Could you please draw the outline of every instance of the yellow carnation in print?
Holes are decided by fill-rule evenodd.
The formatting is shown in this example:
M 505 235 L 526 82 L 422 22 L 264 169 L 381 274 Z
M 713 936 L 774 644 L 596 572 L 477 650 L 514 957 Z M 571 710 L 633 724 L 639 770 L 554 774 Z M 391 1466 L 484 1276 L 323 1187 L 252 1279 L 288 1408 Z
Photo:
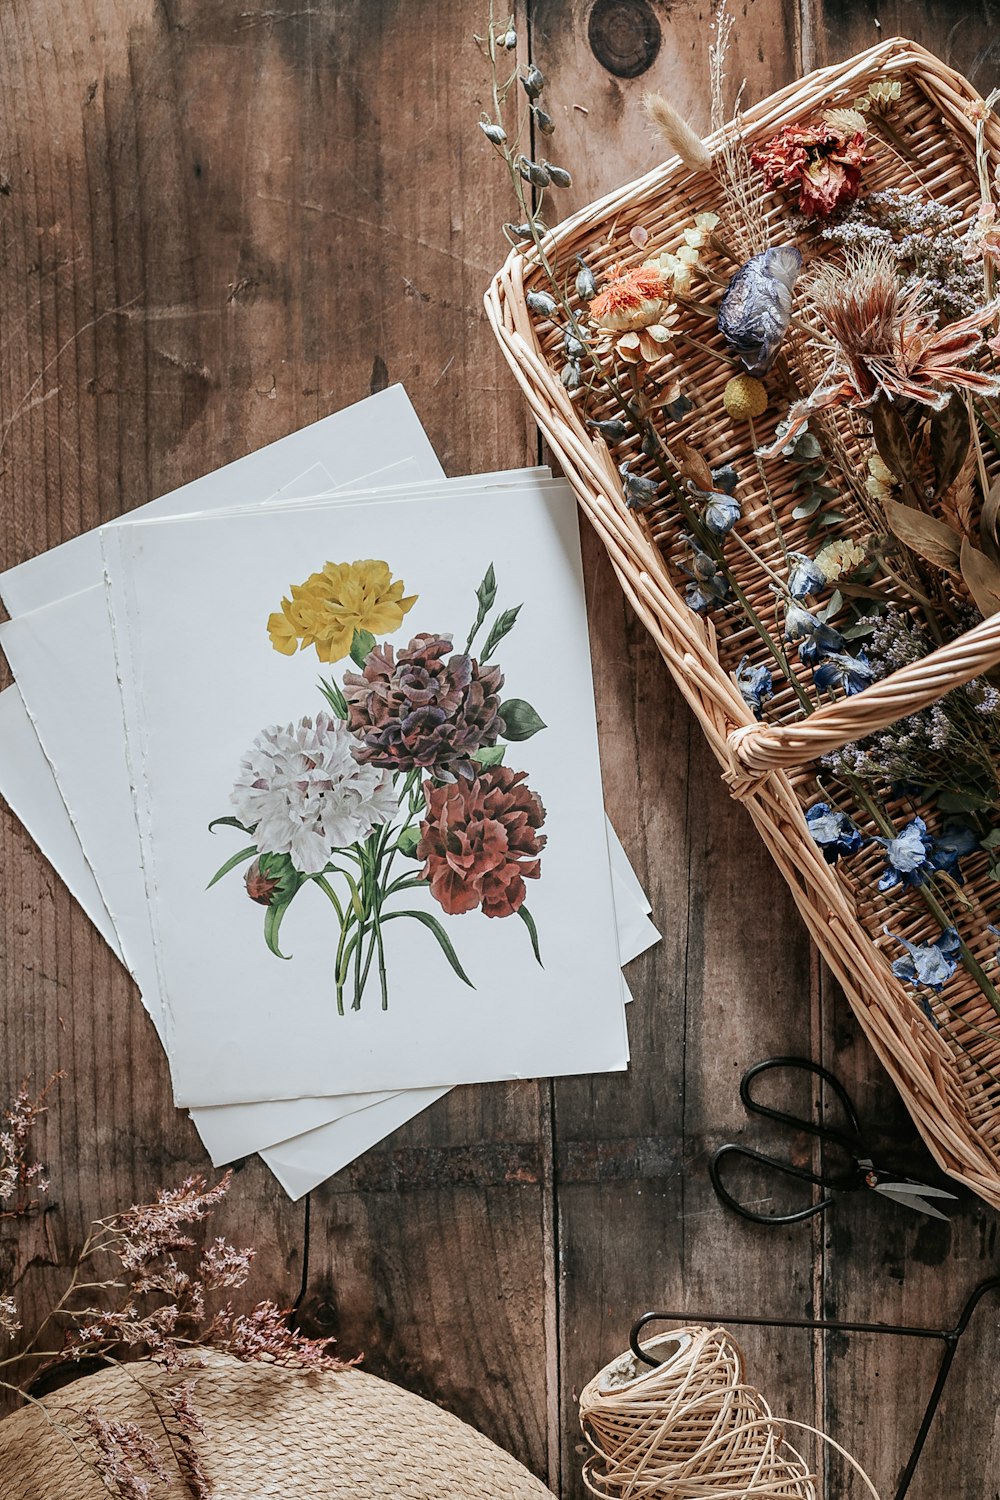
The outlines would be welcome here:
M 291 598 L 282 599 L 280 612 L 273 612 L 268 619 L 268 632 L 274 649 L 287 656 L 313 645 L 321 661 L 332 664 L 348 655 L 356 631 L 367 631 L 376 636 L 390 634 L 398 628 L 418 596 L 403 597 L 404 583 L 393 579 L 387 562 L 372 559 L 343 563 L 327 562 L 321 572 L 312 574 L 303 584 L 290 586 Z

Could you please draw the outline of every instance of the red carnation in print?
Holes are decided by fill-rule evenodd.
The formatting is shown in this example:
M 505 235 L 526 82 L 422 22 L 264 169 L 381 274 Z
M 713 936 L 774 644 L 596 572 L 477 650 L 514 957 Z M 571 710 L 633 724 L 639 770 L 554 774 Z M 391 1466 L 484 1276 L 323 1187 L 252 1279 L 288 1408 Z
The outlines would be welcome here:
M 540 876 L 540 853 L 547 839 L 537 831 L 544 822 L 545 810 L 538 796 L 525 784 L 526 773 L 498 765 L 482 772 L 473 782 L 445 785 L 423 784 L 428 817 L 421 822 L 421 836 L 415 854 L 424 861 L 423 878 L 429 881 L 431 893 L 448 915 L 458 915 L 480 907 L 487 917 L 506 917 L 517 912 L 525 900 L 525 880 Z

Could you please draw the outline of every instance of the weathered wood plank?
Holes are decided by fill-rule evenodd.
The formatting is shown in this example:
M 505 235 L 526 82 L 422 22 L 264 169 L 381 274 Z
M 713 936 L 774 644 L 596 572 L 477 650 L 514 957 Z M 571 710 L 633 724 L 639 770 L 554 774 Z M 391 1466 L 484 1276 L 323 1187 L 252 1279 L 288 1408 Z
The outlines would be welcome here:
M 648 1307 L 768 1309 L 792 1316 L 810 1305 L 813 1277 L 810 1234 L 761 1230 L 728 1219 L 710 1190 L 705 1163 L 712 1148 L 744 1125 L 736 1087 L 743 1067 L 776 1051 L 810 1050 L 809 946 L 790 899 L 750 824 L 728 796 L 699 733 L 654 648 L 625 605 L 609 567 L 594 542 L 588 546 L 588 591 L 607 806 L 643 878 L 665 941 L 630 969 L 632 1061 L 628 1077 L 561 1082 L 556 1085 L 556 1144 L 564 1451 L 563 1495 L 583 1496 L 575 1395 L 600 1364 L 623 1349 L 631 1320 Z M 675 7 L 621 7 L 632 16 L 634 49 L 641 50 L 643 11 L 662 35 L 653 66 L 634 79 L 615 75 L 614 35 L 595 34 L 590 6 L 546 0 L 534 7 L 533 56 L 550 80 L 546 104 L 559 122 L 551 153 L 575 172 L 567 212 L 654 165 L 661 155 L 641 114 L 640 97 L 649 86 L 662 90 L 699 129 L 708 128 L 708 11 Z M 767 1336 L 741 1338 L 752 1368 L 779 1408 L 812 1421 L 817 1399 L 807 1338 L 776 1359 Z M 791 41 L 772 6 L 749 8 L 731 73 L 748 69 L 755 97 L 795 75 Z M 607 1171 L 622 1138 L 660 1141 L 650 1169 L 637 1164 L 621 1181 Z M 592 1181 L 566 1180 L 566 1162 L 582 1155 L 592 1166 Z M 774 1285 L 773 1255 L 781 1258 L 782 1283 Z
M 336 348 L 336 360 L 323 369 L 330 406 L 342 405 L 354 376 L 403 380 L 449 473 L 459 473 L 533 462 L 536 438 L 482 313 L 484 286 L 506 252 L 499 225 L 511 215 L 508 187 L 475 123 L 488 100 L 488 72 L 472 38 L 486 10 L 451 0 L 415 15 L 398 5 L 339 8 L 287 23 L 284 47 L 309 55 L 310 98 L 295 85 L 296 106 L 307 110 L 310 187 L 301 186 L 283 235 L 301 246 L 301 264 L 288 291 L 291 306 L 310 306 L 318 343 Z M 344 1349 L 364 1349 L 367 1368 L 407 1384 L 476 1424 L 544 1477 L 551 1471 L 558 1441 L 548 1379 L 556 1360 L 550 1233 L 549 1086 L 528 1084 L 458 1090 L 312 1198 L 306 1311 L 320 1326 L 335 1327 Z M 331 293 L 309 267 L 333 240 L 350 263 L 329 265 Z M 343 218 L 319 220 L 300 201 L 319 197 Z M 502 512 L 482 522 L 502 527 Z

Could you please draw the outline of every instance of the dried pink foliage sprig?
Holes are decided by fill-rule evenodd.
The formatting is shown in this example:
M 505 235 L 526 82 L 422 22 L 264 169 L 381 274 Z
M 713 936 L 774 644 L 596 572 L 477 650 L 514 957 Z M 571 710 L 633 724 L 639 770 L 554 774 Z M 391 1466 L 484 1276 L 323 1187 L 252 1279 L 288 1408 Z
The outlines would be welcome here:
M 212 1311 L 210 1304 L 221 1290 L 242 1288 L 249 1277 L 255 1253 L 218 1236 L 200 1249 L 190 1229 L 205 1220 L 225 1197 L 232 1180 L 228 1172 L 215 1185 L 196 1174 L 174 1189 L 161 1189 L 152 1201 L 95 1222 L 73 1263 L 67 1288 L 27 1341 L 19 1341 L 0 1361 L 0 1388 L 33 1400 L 25 1384 L 17 1385 L 13 1367 L 32 1370 L 96 1356 L 112 1364 L 142 1356 L 179 1373 L 200 1365 L 199 1350 L 212 1346 L 246 1362 L 257 1360 L 313 1370 L 336 1370 L 347 1366 L 332 1353 L 332 1339 L 309 1339 L 290 1326 L 290 1313 L 267 1300 L 248 1312 L 236 1311 L 230 1302 Z M 160 1396 L 146 1388 L 163 1433 L 154 1439 L 135 1423 L 109 1420 L 93 1407 L 78 1413 L 79 1435 L 69 1433 L 82 1459 L 97 1472 L 108 1491 L 124 1500 L 145 1500 L 169 1477 L 165 1462 L 170 1457 L 193 1500 L 210 1500 L 212 1488 L 194 1441 L 204 1430 L 195 1405 L 195 1380 L 186 1377 Z M 0 1216 L 20 1218 L 34 1210 L 49 1183 L 30 1149 L 31 1130 L 45 1109 L 45 1095 L 54 1080 L 34 1099 L 25 1084 L 3 1116 L 0 1134 Z M 0 1289 L 0 1331 L 12 1339 L 21 1329 L 17 1305 L 9 1290 Z
M 46 1097 L 50 1089 L 65 1074 L 58 1072 L 51 1076 L 39 1094 L 33 1097 L 25 1079 L 10 1106 L 5 1109 L 0 1117 L 3 1127 L 0 1131 L 0 1219 L 23 1217 L 39 1208 L 41 1198 L 47 1193 L 50 1186 L 45 1167 L 40 1161 L 32 1160 L 31 1136 L 39 1120 L 47 1111 Z
M 168 1484 L 171 1476 L 165 1465 L 163 1452 L 158 1442 L 152 1438 L 135 1422 L 108 1420 L 91 1406 L 82 1413 L 82 1420 L 90 1443 L 77 1445 L 82 1454 L 90 1446 L 92 1464 L 111 1493 L 117 1493 L 124 1500 L 149 1500 L 154 1482 Z

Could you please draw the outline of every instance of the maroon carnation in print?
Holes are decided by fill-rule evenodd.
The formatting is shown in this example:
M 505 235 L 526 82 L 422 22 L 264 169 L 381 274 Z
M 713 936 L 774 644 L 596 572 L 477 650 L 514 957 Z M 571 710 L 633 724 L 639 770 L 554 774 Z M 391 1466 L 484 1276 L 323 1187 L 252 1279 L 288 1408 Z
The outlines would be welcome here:
M 342 689 L 349 708 L 349 726 L 360 741 L 354 753 L 358 761 L 394 771 L 427 770 L 440 780 L 473 779 L 476 769 L 471 757 L 481 748 L 495 745 L 505 728 L 499 712 L 503 674 L 497 666 L 481 666 L 475 658 L 453 650 L 450 636 L 420 634 L 396 654 L 390 644 L 373 647 L 361 673 L 345 672 Z
M 547 838 L 537 832 L 545 820 L 545 810 L 538 796 L 525 784 L 526 772 L 497 766 L 484 771 L 472 781 L 448 785 L 423 784 L 428 816 L 420 824 L 421 835 L 415 855 L 424 861 L 423 877 L 429 881 L 431 893 L 448 915 L 458 915 L 480 907 L 487 917 L 505 917 L 517 912 L 526 898 L 525 881 L 540 876 L 540 855 Z

